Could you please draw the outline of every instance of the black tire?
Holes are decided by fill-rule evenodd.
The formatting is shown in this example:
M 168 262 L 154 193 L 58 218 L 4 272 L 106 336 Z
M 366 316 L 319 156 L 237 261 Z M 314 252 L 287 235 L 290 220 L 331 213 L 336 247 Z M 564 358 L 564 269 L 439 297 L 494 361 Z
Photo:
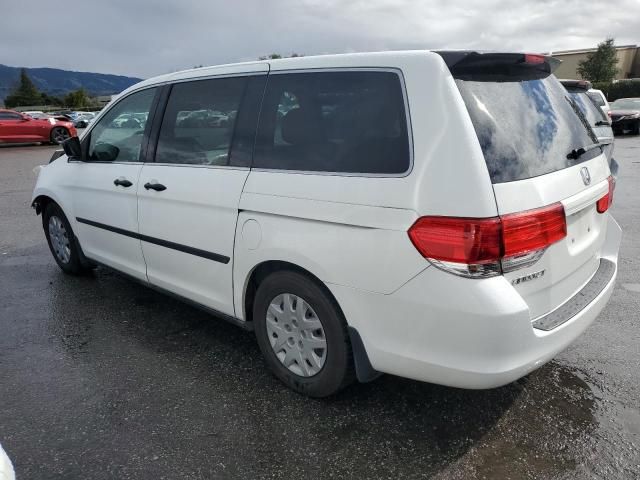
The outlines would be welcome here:
M 70 134 L 68 130 L 64 127 L 54 127 L 50 133 L 50 142 L 53 144 L 59 145 L 63 143 L 66 139 L 70 138 Z
M 346 323 L 340 310 L 333 299 L 313 280 L 302 274 L 291 271 L 278 271 L 267 276 L 259 285 L 256 293 L 253 310 L 253 318 L 258 344 L 269 367 L 276 377 L 292 389 L 307 396 L 319 398 L 328 396 L 336 393 L 354 381 L 355 373 L 351 349 Z M 287 293 L 292 294 L 301 298 L 313 309 L 321 323 L 326 341 L 326 358 L 321 369 L 313 376 L 302 376 L 293 372 L 280 361 L 270 343 L 267 328 L 267 311 L 272 301 L 279 295 Z
M 637 121 L 631 130 L 631 133 L 635 135 L 639 135 L 640 133 L 640 121 Z
M 43 228 L 51 252 L 57 264 L 65 273 L 73 275 L 80 275 L 86 273 L 90 268 L 84 265 L 81 259 L 81 255 L 77 240 L 67 219 L 61 208 L 56 203 L 52 202 L 46 206 L 42 215 Z M 58 219 L 62 225 L 64 233 L 61 235 L 68 240 L 68 259 L 65 254 L 61 254 L 59 247 L 60 243 L 52 238 L 52 233 L 49 226 L 53 218 Z

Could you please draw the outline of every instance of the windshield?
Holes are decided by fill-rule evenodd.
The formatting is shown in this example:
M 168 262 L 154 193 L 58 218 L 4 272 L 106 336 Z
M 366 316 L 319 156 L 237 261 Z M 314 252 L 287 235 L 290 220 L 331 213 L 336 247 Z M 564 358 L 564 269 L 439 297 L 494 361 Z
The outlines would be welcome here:
M 620 99 L 610 103 L 610 107 L 613 109 L 626 110 L 624 109 L 631 110 L 640 110 L 640 98 L 635 99 Z
M 592 150 L 572 161 L 566 157 L 572 151 L 598 142 L 589 122 L 576 102 L 553 75 L 542 79 L 504 82 L 456 80 L 477 134 L 493 184 L 525 179 L 553 172 L 593 158 L 601 153 L 599 149 Z

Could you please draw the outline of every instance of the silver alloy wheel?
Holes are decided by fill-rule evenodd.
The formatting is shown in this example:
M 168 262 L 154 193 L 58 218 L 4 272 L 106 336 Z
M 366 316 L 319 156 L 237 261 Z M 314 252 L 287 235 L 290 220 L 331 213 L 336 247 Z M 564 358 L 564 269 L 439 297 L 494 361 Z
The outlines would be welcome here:
M 54 215 L 49 218 L 48 227 L 49 235 L 52 247 L 58 259 L 65 264 L 70 261 L 71 253 L 69 236 L 61 219 Z
M 288 293 L 284 293 L 277 296 L 271 301 L 267 311 L 266 320 L 266 329 L 272 349 L 282 364 L 295 374 L 304 377 L 310 377 L 316 375 L 324 366 L 327 356 L 327 344 L 324 330 L 320 320 L 310 305 L 299 296 Z
M 70 138 L 69 132 L 64 128 L 62 127 L 57 127 L 53 129 L 51 133 L 51 137 L 55 143 L 60 144 L 69 138 Z

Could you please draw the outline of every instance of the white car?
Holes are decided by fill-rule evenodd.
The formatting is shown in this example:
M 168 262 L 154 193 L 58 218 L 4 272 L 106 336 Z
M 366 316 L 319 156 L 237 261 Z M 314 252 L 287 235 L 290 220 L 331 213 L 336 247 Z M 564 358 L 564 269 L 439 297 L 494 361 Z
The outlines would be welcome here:
M 293 58 L 204 68 L 152 78 L 130 88 L 91 124 L 80 141 L 65 142 L 65 153 L 41 169 L 32 200 L 55 260 L 63 271 L 76 275 L 96 265 L 108 266 L 152 287 L 176 295 L 246 329 L 254 330 L 266 362 L 278 378 L 295 390 L 316 397 L 331 395 L 357 378 L 365 382 L 385 373 L 462 388 L 489 388 L 507 384 L 540 367 L 577 338 L 593 322 L 608 301 L 614 287 L 621 230 L 609 212 L 614 185 L 604 153 L 552 72 L 557 61 L 537 54 L 411 51 Z M 179 126 L 188 111 L 237 111 L 228 129 Z M 114 128 L 114 118 L 149 114 L 144 130 Z
M 15 480 L 15 473 L 13 467 L 9 458 L 6 453 L 0 444 L 0 480 Z
M 49 115 L 41 111 L 25 111 L 21 113 L 28 115 L 33 118 L 36 119 L 45 119 L 50 117 Z
M 587 94 L 595 104 L 597 106 L 601 108 L 605 115 L 609 118 L 609 112 L 611 111 L 609 103 L 606 98 L 605 94 L 601 90 L 590 88 L 587 92 Z

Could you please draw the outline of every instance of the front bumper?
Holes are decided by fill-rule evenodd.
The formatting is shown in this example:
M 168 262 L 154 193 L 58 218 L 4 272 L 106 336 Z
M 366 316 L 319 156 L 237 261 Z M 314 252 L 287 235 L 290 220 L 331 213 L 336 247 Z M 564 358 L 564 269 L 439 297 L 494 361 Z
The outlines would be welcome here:
M 481 280 L 465 279 L 429 267 L 392 294 L 382 295 L 337 285 L 328 285 L 344 312 L 350 326 L 358 331 L 372 367 L 378 371 L 418 380 L 456 387 L 478 389 L 497 387 L 511 382 L 542 366 L 570 344 L 592 323 L 607 303 L 613 290 L 617 273 L 617 260 L 621 234 L 620 227 L 609 214 L 606 239 L 601 256 L 613 270 L 592 300 L 548 331 L 534 328 L 526 303 L 503 276 Z

